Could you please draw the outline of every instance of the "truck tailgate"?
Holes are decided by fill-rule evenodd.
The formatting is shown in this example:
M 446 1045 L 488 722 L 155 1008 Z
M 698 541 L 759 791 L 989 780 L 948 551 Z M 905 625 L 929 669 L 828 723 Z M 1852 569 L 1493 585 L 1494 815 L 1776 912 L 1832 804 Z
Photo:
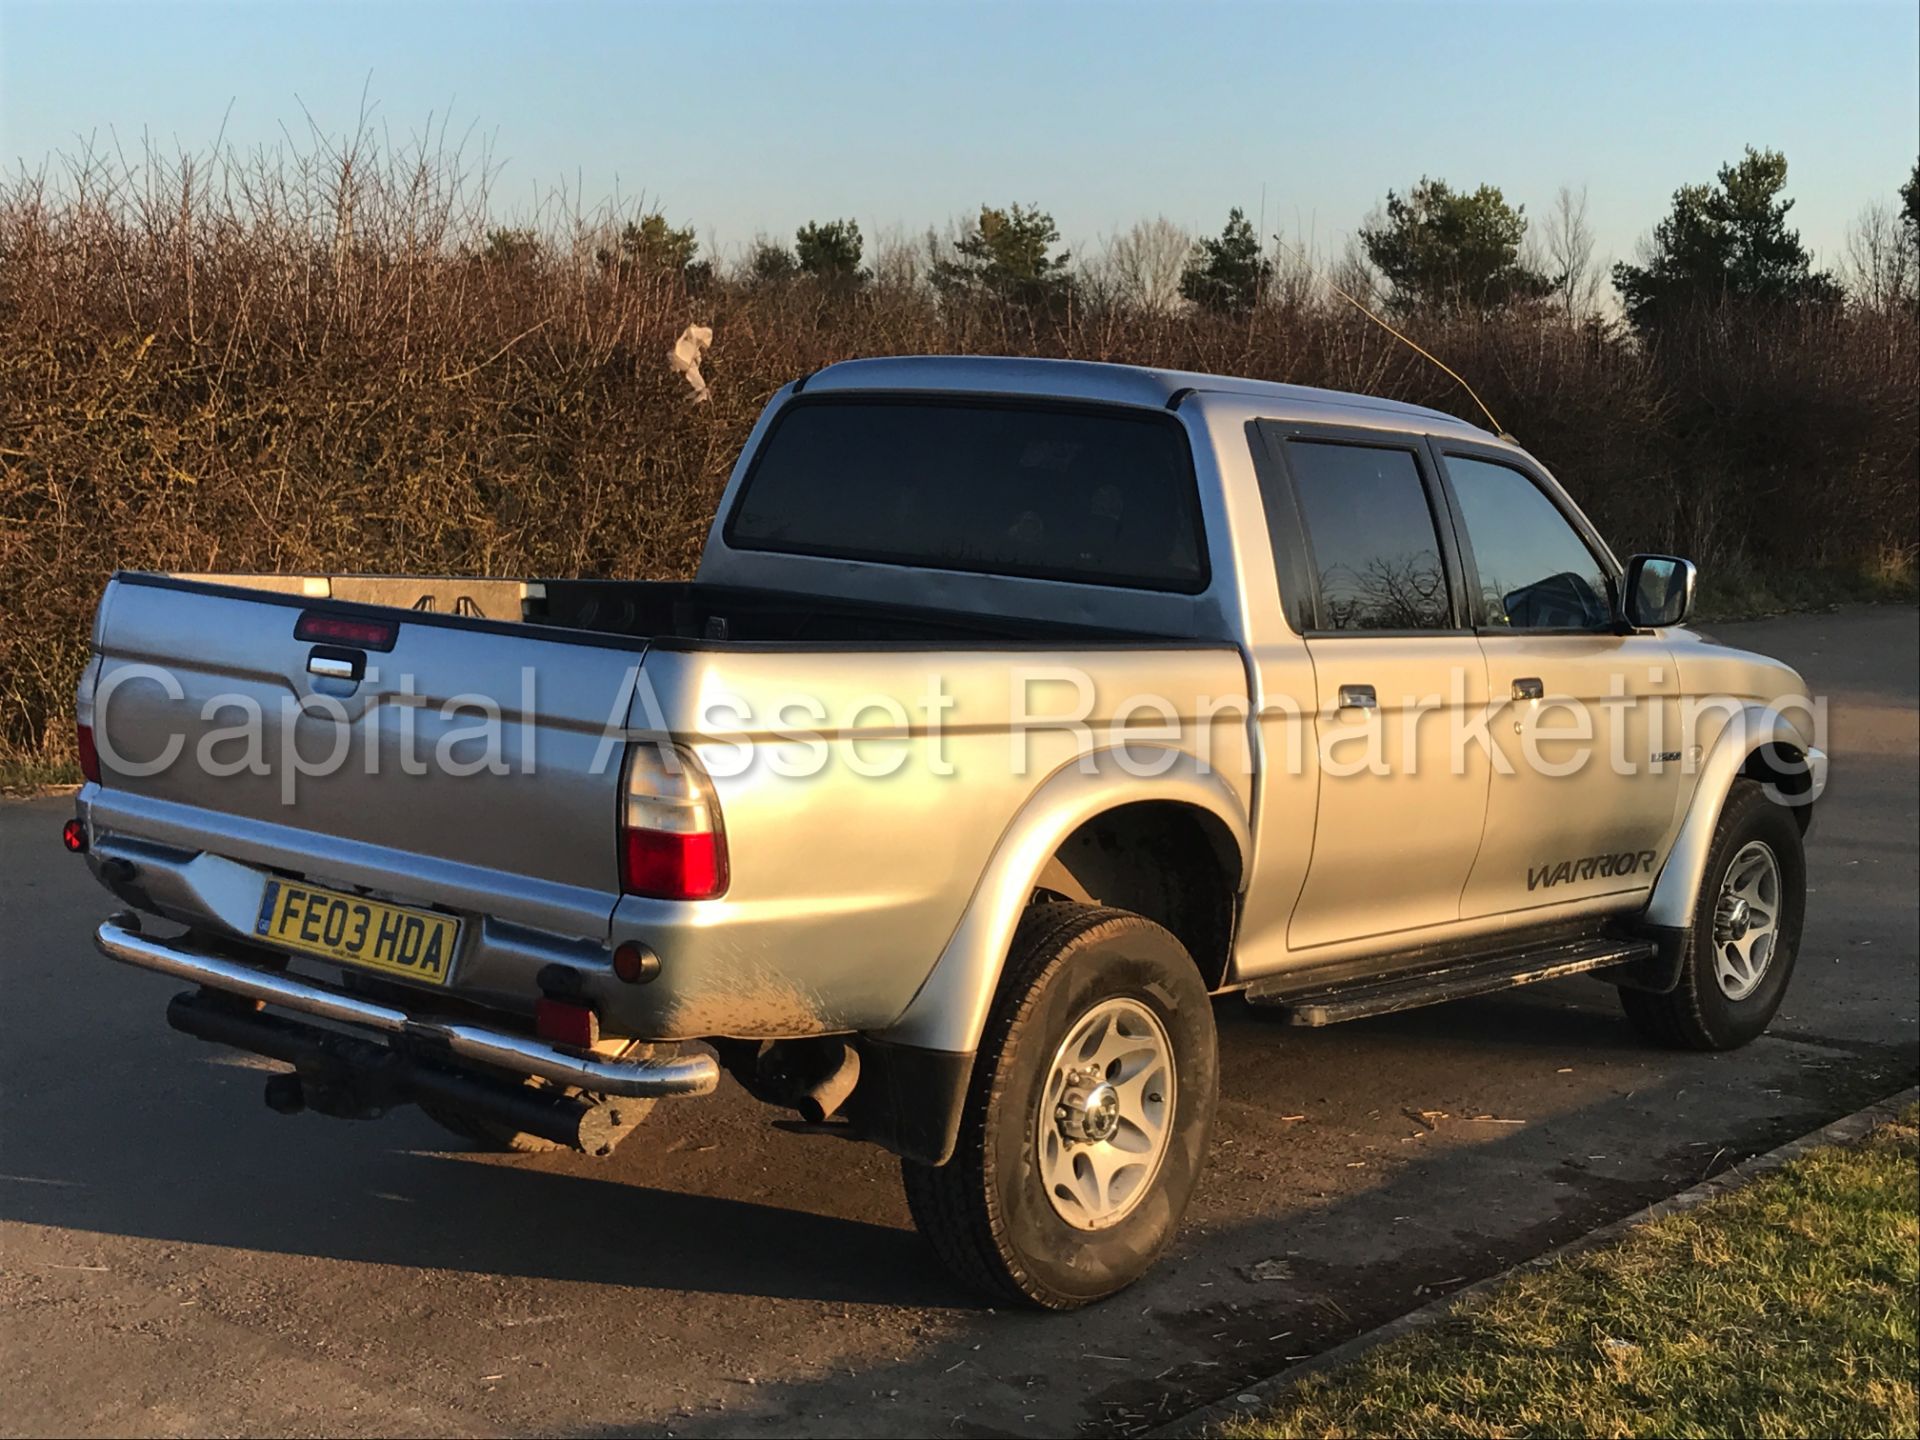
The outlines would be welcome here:
M 156 841 L 191 835 L 231 856 L 452 904 L 481 895 L 495 918 L 601 939 L 618 892 L 615 837 L 621 747 L 607 732 L 624 722 L 644 641 L 558 638 L 539 629 L 425 616 L 398 610 L 345 612 L 396 623 L 391 651 L 360 650 L 361 679 L 327 679 L 309 672 L 316 654 L 356 648 L 295 638 L 296 625 L 313 601 L 145 576 L 120 576 L 103 602 L 89 697 L 103 780 L 93 806 L 96 824 Z

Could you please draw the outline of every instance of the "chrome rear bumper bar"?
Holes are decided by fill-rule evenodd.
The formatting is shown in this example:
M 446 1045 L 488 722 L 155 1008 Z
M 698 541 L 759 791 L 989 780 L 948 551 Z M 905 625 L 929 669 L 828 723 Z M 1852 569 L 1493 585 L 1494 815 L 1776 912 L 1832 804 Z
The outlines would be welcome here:
M 95 945 L 110 958 L 213 989 L 309 1015 L 444 1045 L 452 1054 L 480 1064 L 611 1095 L 643 1097 L 695 1096 L 710 1093 L 718 1084 L 718 1064 L 711 1055 L 697 1054 L 631 1062 L 586 1058 L 536 1040 L 471 1024 L 413 1017 L 400 1009 L 331 990 L 297 977 L 177 947 L 108 921 L 96 930 Z

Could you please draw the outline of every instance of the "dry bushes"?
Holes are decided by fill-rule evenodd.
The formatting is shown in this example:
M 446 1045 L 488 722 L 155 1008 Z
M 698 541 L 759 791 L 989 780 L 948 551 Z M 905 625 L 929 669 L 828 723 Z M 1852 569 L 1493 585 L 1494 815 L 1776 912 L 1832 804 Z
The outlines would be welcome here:
M 845 356 L 924 351 L 1060 355 L 1252 375 L 1392 395 L 1479 418 L 1446 377 L 1315 286 L 1291 285 L 1249 321 L 1141 311 L 1082 297 L 1051 318 L 1005 308 L 944 308 L 913 275 L 927 267 L 895 254 L 858 294 L 801 281 L 763 287 L 618 262 L 619 215 L 549 209 L 521 231 L 490 230 L 485 180 L 442 151 L 386 152 L 360 142 L 301 155 L 81 164 L 0 188 L 0 758 L 59 761 L 69 751 L 71 698 L 98 589 L 115 568 L 414 571 L 662 576 L 690 571 L 727 469 L 765 399 L 784 381 Z M 1421 339 L 1470 377 L 1503 423 L 1560 474 L 1621 549 L 1674 546 L 1715 568 L 1910 565 L 1915 543 L 1917 324 L 1901 306 L 1805 317 L 1709 317 L 1651 351 L 1545 312 L 1421 322 Z M 663 357 L 690 319 L 713 325 L 712 404 L 695 406 Z

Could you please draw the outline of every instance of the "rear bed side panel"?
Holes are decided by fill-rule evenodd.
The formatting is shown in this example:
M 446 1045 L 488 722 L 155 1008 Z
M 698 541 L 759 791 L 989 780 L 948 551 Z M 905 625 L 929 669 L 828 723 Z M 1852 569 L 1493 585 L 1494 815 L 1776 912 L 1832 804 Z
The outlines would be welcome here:
M 623 898 L 614 918 L 613 939 L 645 942 L 662 957 L 660 976 L 619 1001 L 638 1030 L 658 1036 L 772 1036 L 887 1028 L 907 1008 L 955 934 L 988 869 L 1037 787 L 1084 752 L 1108 750 L 1120 735 L 1136 738 L 1139 767 L 1126 798 L 1162 798 L 1163 750 L 1207 756 L 1215 787 L 1244 815 L 1249 782 L 1244 708 L 1229 707 L 1205 724 L 1195 714 L 1202 700 L 1245 695 L 1238 652 L 1220 648 L 795 652 L 789 649 L 739 648 L 652 653 L 644 673 L 667 726 L 701 756 L 721 799 L 733 875 L 725 897 L 700 903 Z M 1165 696 L 1180 712 L 1171 726 L 1149 708 L 1116 730 L 1115 715 L 1142 695 Z M 1086 717 L 1083 729 L 1039 722 L 1018 740 L 1010 716 Z M 826 716 L 815 721 L 790 703 L 803 694 L 820 698 Z M 947 695 L 937 738 L 929 729 L 928 695 Z
M 313 646 L 293 638 L 299 606 L 123 577 L 110 590 L 91 700 L 105 783 L 86 797 L 95 825 L 110 831 L 366 884 L 405 898 L 483 910 L 500 920 L 603 942 L 617 887 L 614 833 L 621 747 L 607 733 L 626 713 L 641 650 L 547 640 L 534 630 L 507 632 L 412 622 L 403 611 L 391 653 L 367 652 L 367 674 L 350 695 L 326 696 L 306 668 Z M 254 754 L 233 731 L 257 711 L 261 744 Z M 331 773 L 308 773 L 338 755 Z M 490 709 L 500 720 L 485 739 Z

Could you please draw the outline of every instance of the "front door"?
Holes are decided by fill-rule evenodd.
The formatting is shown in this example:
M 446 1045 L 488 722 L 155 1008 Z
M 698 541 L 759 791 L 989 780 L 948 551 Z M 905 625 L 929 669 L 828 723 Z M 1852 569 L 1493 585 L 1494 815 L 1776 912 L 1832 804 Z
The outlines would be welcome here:
M 1621 633 L 1613 600 L 1615 567 L 1600 544 L 1548 480 L 1506 454 L 1441 443 L 1437 446 L 1458 518 L 1493 707 L 1489 732 L 1496 755 L 1483 837 L 1463 896 L 1461 918 L 1470 919 L 1571 902 L 1623 904 L 1650 889 L 1675 827 L 1683 770 L 1677 677 L 1670 650 L 1658 634 Z

